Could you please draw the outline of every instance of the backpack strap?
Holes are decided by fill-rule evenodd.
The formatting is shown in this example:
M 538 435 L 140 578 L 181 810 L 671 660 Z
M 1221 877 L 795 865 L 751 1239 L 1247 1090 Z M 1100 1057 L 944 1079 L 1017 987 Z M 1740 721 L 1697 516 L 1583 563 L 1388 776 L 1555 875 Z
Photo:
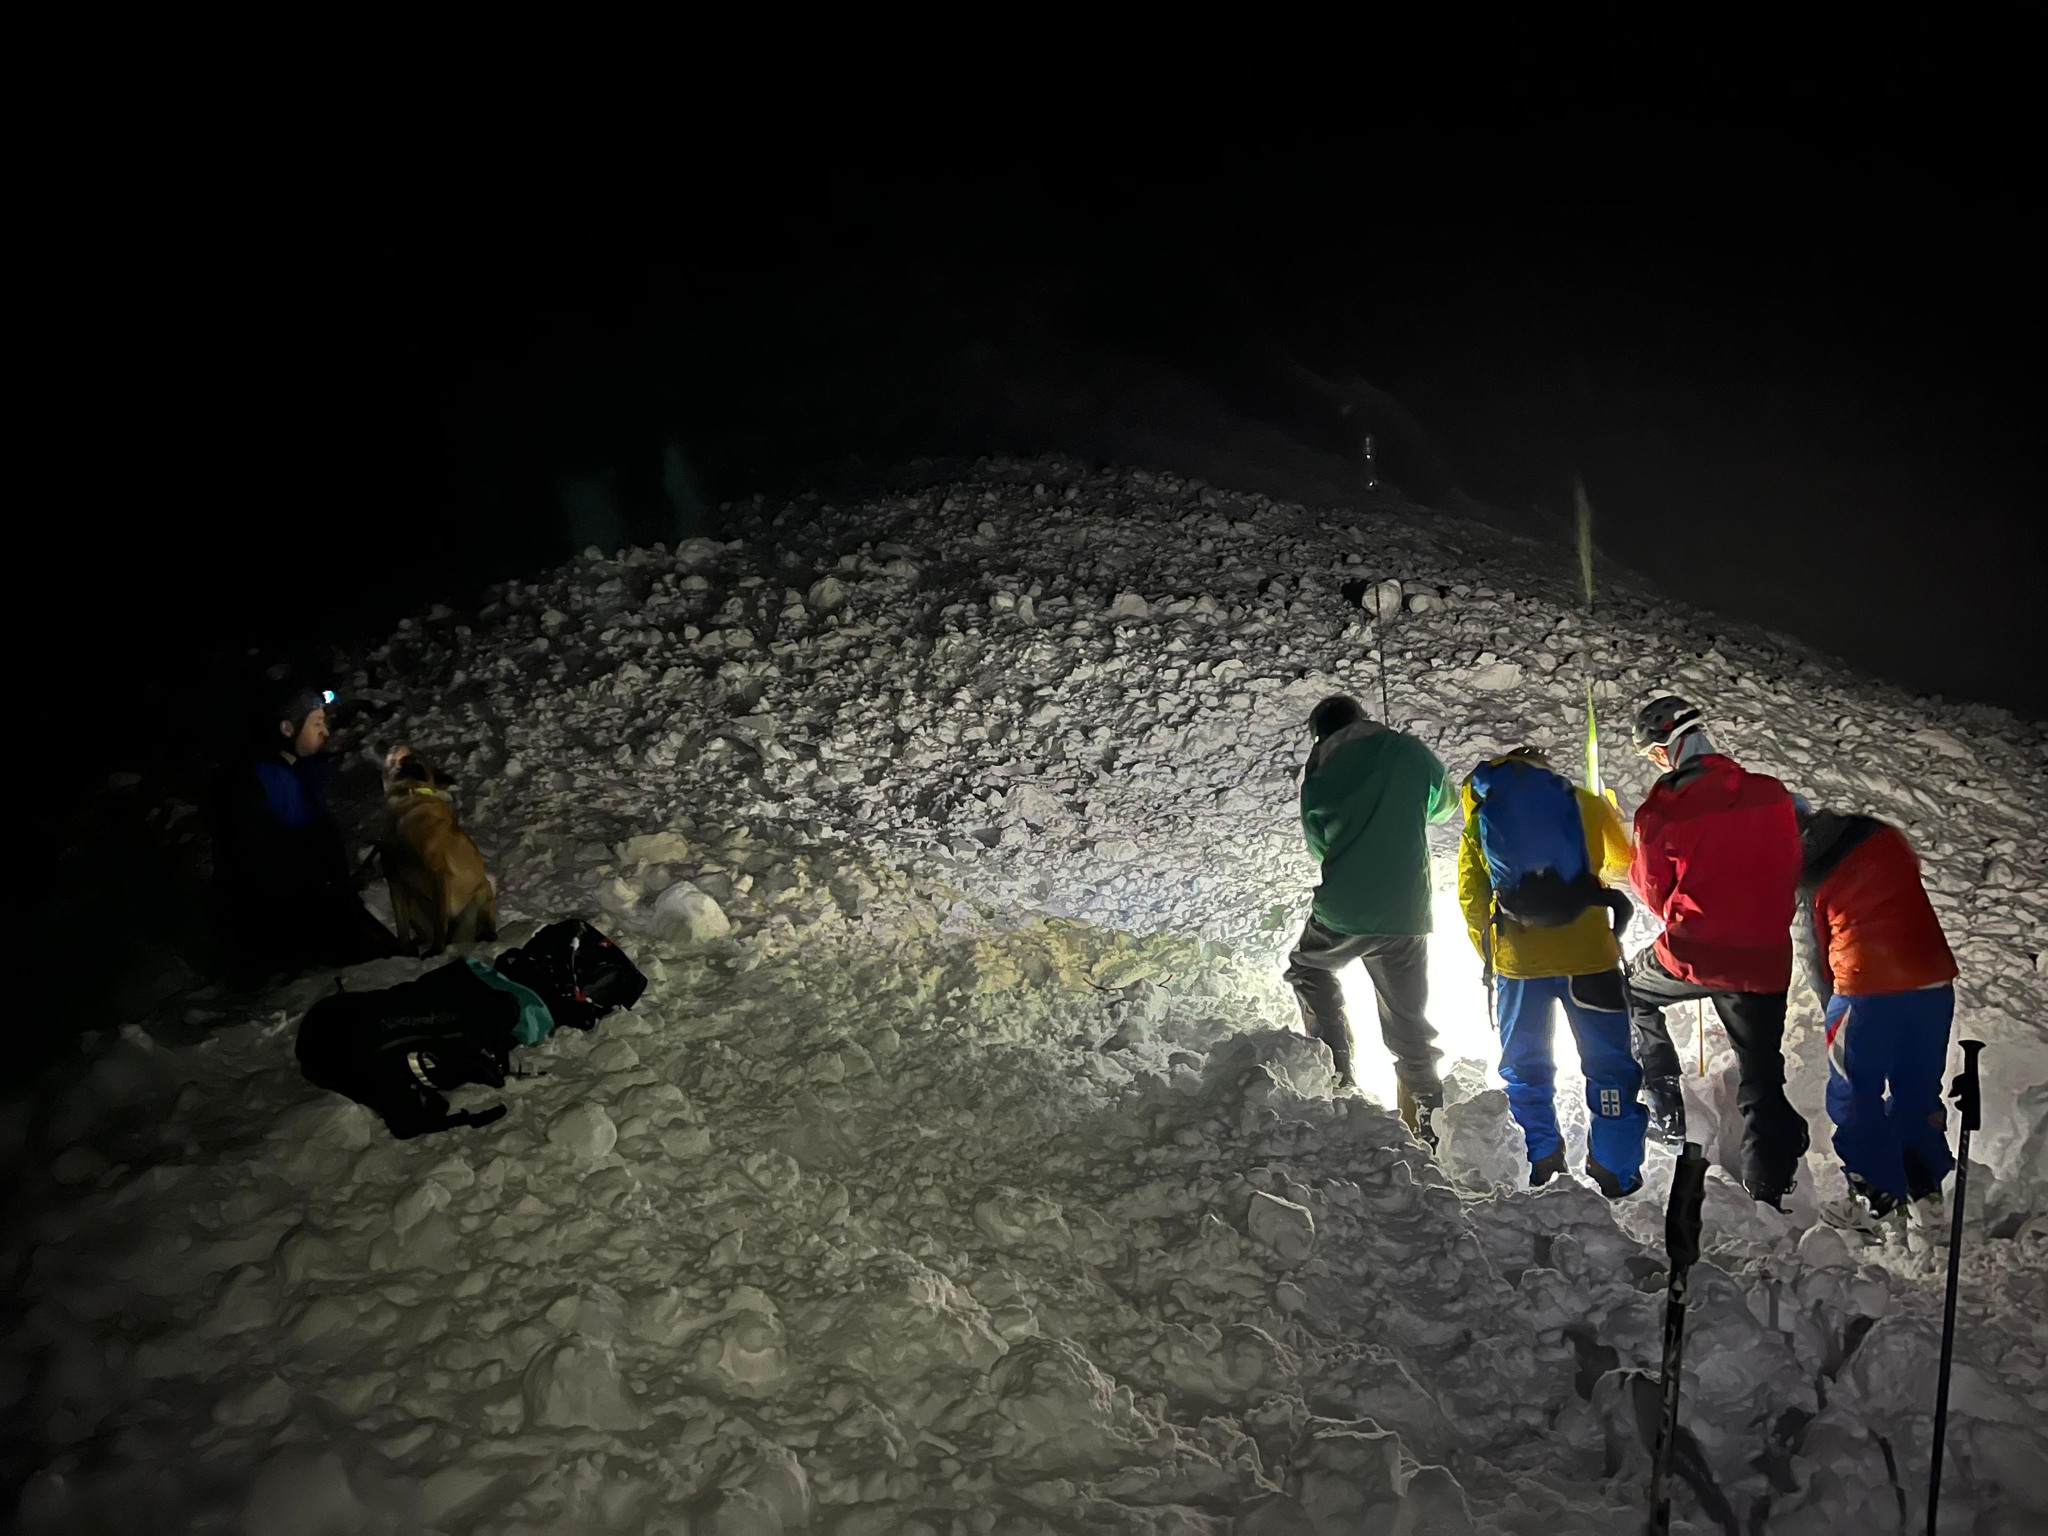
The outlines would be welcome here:
M 1618 941 L 1632 920 L 1635 908 L 1626 894 L 1614 888 L 1604 888 L 1598 901 L 1609 910 L 1614 935 Z

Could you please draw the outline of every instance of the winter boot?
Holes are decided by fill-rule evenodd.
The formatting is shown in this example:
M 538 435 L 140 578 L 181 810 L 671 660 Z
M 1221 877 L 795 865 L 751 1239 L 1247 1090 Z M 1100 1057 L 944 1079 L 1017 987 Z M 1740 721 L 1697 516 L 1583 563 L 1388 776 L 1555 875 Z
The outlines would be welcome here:
M 1846 1177 L 1852 1198 L 1861 1204 L 1875 1222 L 1881 1222 L 1900 1203 L 1896 1197 L 1872 1186 L 1859 1175 L 1851 1174 Z
M 1682 1146 L 1685 1140 L 1686 1122 L 1684 1102 L 1680 1081 L 1676 1076 L 1645 1077 L 1644 1086 L 1651 1132 L 1669 1145 Z
M 1908 1253 L 1921 1256 L 1931 1255 L 1947 1248 L 1950 1236 L 1948 1215 L 1942 1195 L 1937 1193 L 1907 1202 L 1906 1207 L 1905 1238 Z
M 1330 1052 L 1337 1091 L 1356 1088 L 1353 1066 L 1352 1036 L 1347 1019 L 1340 1017 L 1317 1021 L 1310 1031 L 1311 1037 L 1320 1040 Z
M 1398 1086 L 1398 1103 L 1400 1118 L 1414 1136 L 1430 1148 L 1432 1154 L 1438 1149 L 1439 1139 L 1433 1123 L 1433 1115 L 1442 1105 L 1441 1090 L 1417 1096 L 1405 1083 Z
M 1782 1186 L 1759 1179 L 1748 1184 L 1747 1191 L 1756 1202 L 1766 1205 L 1781 1213 L 1785 1211 L 1784 1202 L 1795 1186 L 1796 1180 L 1788 1178 Z
M 1603 1166 L 1589 1154 L 1585 1166 L 1585 1171 L 1608 1200 L 1613 1201 L 1625 1198 L 1641 1189 L 1644 1181 L 1640 1172 L 1624 1186 L 1618 1176 Z
M 1860 1234 L 1868 1241 L 1883 1241 L 1890 1226 L 1890 1219 L 1899 1207 L 1895 1198 L 1869 1185 L 1858 1176 L 1848 1175 L 1848 1192 L 1845 1196 L 1823 1202 L 1816 1213 L 1822 1222 L 1839 1230 Z
M 1560 1146 L 1542 1158 L 1531 1162 L 1530 1169 L 1529 1187 L 1536 1188 L 1546 1185 L 1557 1175 L 1565 1171 L 1567 1164 L 1564 1149 Z

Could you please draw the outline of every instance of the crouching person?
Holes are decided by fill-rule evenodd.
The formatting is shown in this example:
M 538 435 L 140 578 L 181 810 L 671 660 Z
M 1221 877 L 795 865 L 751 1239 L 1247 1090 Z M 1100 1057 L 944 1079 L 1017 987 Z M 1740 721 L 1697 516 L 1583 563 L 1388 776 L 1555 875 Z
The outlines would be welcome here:
M 280 972 L 295 972 L 320 965 L 345 966 L 400 953 L 398 941 L 364 906 L 357 892 L 342 833 L 328 804 L 332 762 L 328 709 L 335 696 L 328 690 L 301 690 L 280 701 L 267 748 L 253 761 L 232 772 L 216 798 L 214 830 L 216 916 L 239 980 L 252 985 Z
M 1502 1050 L 1499 1068 L 1513 1114 L 1525 1137 L 1532 1187 L 1546 1184 L 1567 1166 L 1554 1100 L 1554 1008 L 1561 1007 L 1576 1039 L 1591 1117 L 1586 1173 L 1610 1200 L 1639 1190 L 1648 1116 L 1639 1099 L 1643 1072 L 1633 1056 L 1618 934 L 1632 910 L 1625 896 L 1603 888 L 1602 879 L 1625 879 L 1631 857 L 1628 837 L 1610 803 L 1563 780 L 1539 751 L 1525 747 L 1481 765 L 1463 783 L 1465 822 L 1459 856 L 1459 896 L 1468 931 L 1484 963 Z
M 1942 1179 L 1953 1169 L 1941 1092 L 1954 1011 L 1955 962 L 1924 888 L 1915 852 L 1901 831 L 1872 817 L 1802 808 L 1799 817 L 1803 854 L 1797 936 L 1814 991 L 1824 1006 L 1829 1069 L 1826 1104 L 1851 1193 L 1878 1220 L 1905 1205 L 1910 1227 L 1930 1244 L 1940 1240 Z

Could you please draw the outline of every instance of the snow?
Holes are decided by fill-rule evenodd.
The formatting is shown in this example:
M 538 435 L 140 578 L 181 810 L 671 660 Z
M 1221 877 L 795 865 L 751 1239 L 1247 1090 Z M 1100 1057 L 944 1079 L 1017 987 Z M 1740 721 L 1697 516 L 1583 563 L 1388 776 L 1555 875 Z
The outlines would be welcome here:
M 24 1192 L 6 1250 L 18 1317 L 0 1391 L 33 1429 L 17 1523 L 26 1531 L 387 1532 L 1636 1532 L 1647 1489 L 1636 1385 L 1660 1353 L 1668 1151 L 1652 1151 L 1645 1193 L 1613 1207 L 1572 1175 L 1532 1193 L 1498 1084 L 1483 989 L 1449 893 L 1456 827 L 1439 828 L 1431 986 L 1451 1086 L 1440 1162 L 1401 1130 L 1369 999 L 1353 993 L 1364 1093 L 1338 1095 L 1277 974 L 1313 886 L 1293 803 L 1309 708 L 1339 689 L 1378 707 L 1381 654 L 1394 716 L 1457 767 L 1528 740 L 1574 769 L 1588 675 L 1615 728 L 1652 689 L 1697 692 L 1723 746 L 1822 803 L 1886 815 L 1914 837 L 1961 962 L 1959 1032 L 1987 1041 L 1943 1505 L 1957 1530 L 2018 1530 L 2048 1518 L 2048 1006 L 2043 974 L 2043 730 L 1995 711 L 1918 700 L 1614 577 L 1587 616 L 1566 554 L 1383 498 L 1345 513 L 1308 511 L 1153 474 L 991 460 L 961 483 L 858 508 L 756 506 L 730 541 L 587 555 L 459 615 L 434 609 L 361 659 L 356 692 L 387 701 L 390 729 L 461 769 L 465 816 L 497 878 L 507 946 L 565 914 L 599 919 L 650 977 L 638 1007 L 523 1053 L 498 1123 L 404 1143 L 294 1071 L 295 1020 L 334 980 L 314 975 L 260 999 L 194 993 L 89 1048 L 7 1131 Z M 1717 1169 L 1689 1331 L 1684 1420 L 1746 1530 L 1890 1529 L 1924 1498 L 1942 1259 L 1816 1223 L 1816 1202 L 1841 1190 L 1823 1135 L 1818 1010 L 1797 991 L 1788 1035 L 1789 1092 L 1818 1134 L 1789 1216 L 1758 1209 Z M 1687 1095 L 1714 1152 L 1733 1113 L 1733 1059 L 1714 1034 Z M 1566 1045 L 1558 1104 L 1577 1163 L 1586 1117 Z M 1643 765 L 1616 752 L 1603 765 L 1628 808 L 1648 784 Z M 404 980 L 421 964 L 387 960 L 346 973 L 352 989 Z M 1715 1529 L 1681 1486 L 1681 1528 Z
M 661 892 L 654 905 L 653 930 L 667 937 L 698 943 L 726 937 L 731 931 L 730 922 L 716 900 L 689 881 L 678 881 Z

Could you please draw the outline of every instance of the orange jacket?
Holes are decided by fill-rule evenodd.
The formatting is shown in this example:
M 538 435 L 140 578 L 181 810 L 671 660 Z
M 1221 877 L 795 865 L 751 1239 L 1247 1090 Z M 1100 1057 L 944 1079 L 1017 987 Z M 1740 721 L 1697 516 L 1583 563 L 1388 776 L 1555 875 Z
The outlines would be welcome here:
M 1959 972 L 1920 878 L 1919 862 L 1908 840 L 1898 829 L 1868 816 L 1844 816 L 1822 811 L 1801 819 L 1805 859 L 1801 882 L 1801 905 L 1814 946 L 1810 973 L 1817 995 L 1863 996 L 1908 991 L 1952 981 Z

